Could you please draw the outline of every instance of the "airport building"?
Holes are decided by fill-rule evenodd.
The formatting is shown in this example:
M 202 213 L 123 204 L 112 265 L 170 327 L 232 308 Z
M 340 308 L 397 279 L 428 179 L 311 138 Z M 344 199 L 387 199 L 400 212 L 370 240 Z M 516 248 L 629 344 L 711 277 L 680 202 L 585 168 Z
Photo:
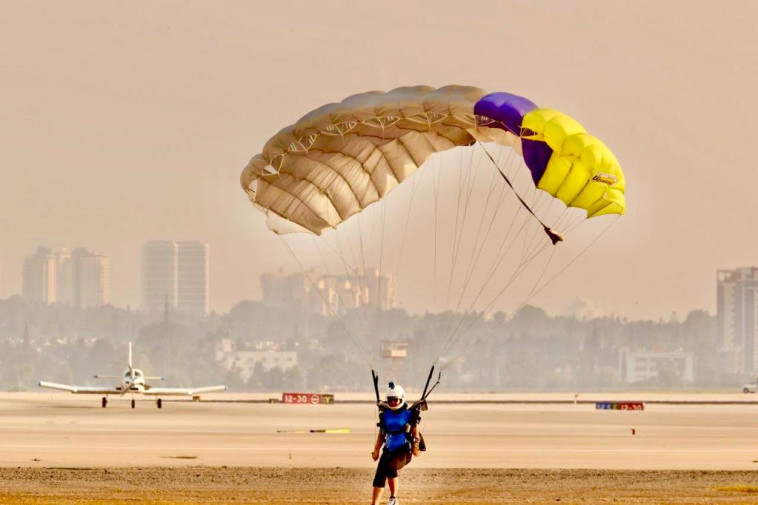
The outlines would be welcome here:
M 239 369 L 241 378 L 246 381 L 253 375 L 256 366 L 261 366 L 265 372 L 277 367 L 285 371 L 297 366 L 297 353 L 293 351 L 283 351 L 275 350 L 274 346 L 261 345 L 253 349 L 238 349 L 232 339 L 226 338 L 216 343 L 215 356 L 216 360 L 227 370 L 234 368 Z
M 758 267 L 749 267 L 730 270 L 717 270 L 717 317 L 721 351 L 733 356 L 737 373 L 754 373 L 758 368 L 758 346 L 756 340 L 758 336 Z
M 680 351 L 634 350 L 622 349 L 619 354 L 619 368 L 621 380 L 627 383 L 634 383 L 660 377 L 664 374 L 669 374 L 679 377 L 682 381 L 690 383 L 694 381 L 694 358 L 692 353 Z
M 183 313 L 203 317 L 209 313 L 209 248 L 207 243 L 195 242 L 151 241 L 144 244 L 142 251 L 142 309 L 155 312 L 163 311 L 166 306 Z
M 380 274 L 378 269 L 371 269 L 367 275 L 329 275 L 316 268 L 304 273 L 286 274 L 281 271 L 274 274 L 265 274 L 260 277 L 263 301 L 266 305 L 283 308 L 297 308 L 306 312 L 327 316 L 334 315 L 342 315 L 349 310 L 361 307 L 375 308 L 387 310 L 395 306 L 395 277 L 391 274 Z
M 55 302 L 74 307 L 83 308 L 100 306 L 110 303 L 110 264 L 107 256 L 82 248 L 77 248 L 70 252 L 65 249 L 54 251 L 47 247 L 39 247 L 36 252 L 24 261 L 22 273 L 22 295 L 24 299 L 51 304 Z

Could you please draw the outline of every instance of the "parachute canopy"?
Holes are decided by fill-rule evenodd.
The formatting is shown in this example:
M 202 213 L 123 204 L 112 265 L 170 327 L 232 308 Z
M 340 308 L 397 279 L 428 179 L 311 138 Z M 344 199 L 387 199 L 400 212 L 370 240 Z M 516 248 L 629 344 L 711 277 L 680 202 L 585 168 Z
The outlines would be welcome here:
M 326 229 L 333 228 L 382 198 L 416 171 L 424 162 L 437 153 L 460 146 L 491 142 L 511 147 L 522 156 L 536 187 L 571 207 L 586 209 L 587 218 L 607 214 L 623 214 L 625 210 L 625 178 L 620 166 L 612 152 L 597 138 L 587 133 L 577 121 L 557 110 L 541 108 L 526 98 L 503 92 L 487 93 L 479 88 L 453 85 L 436 89 L 424 86 L 402 87 L 385 93 L 375 91 L 353 95 L 338 103 L 327 104 L 307 114 L 272 137 L 242 171 L 241 184 L 253 204 L 267 215 L 269 227 L 277 233 L 310 232 L 319 235 Z

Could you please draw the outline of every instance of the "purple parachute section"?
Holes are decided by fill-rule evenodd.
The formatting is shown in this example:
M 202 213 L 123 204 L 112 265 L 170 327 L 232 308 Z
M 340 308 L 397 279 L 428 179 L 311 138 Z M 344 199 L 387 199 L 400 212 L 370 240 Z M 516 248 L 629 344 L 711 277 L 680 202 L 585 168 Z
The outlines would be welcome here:
M 480 99 L 474 106 L 474 113 L 497 121 L 500 123 L 491 126 L 509 131 L 517 136 L 521 136 L 521 127 L 524 116 L 528 113 L 537 108 L 536 104 L 526 98 L 504 92 L 496 92 L 487 95 Z M 544 173 L 548 162 L 552 154 L 552 150 L 545 142 L 530 140 L 522 138 L 522 147 L 525 163 L 531 172 L 534 183 L 537 184 Z

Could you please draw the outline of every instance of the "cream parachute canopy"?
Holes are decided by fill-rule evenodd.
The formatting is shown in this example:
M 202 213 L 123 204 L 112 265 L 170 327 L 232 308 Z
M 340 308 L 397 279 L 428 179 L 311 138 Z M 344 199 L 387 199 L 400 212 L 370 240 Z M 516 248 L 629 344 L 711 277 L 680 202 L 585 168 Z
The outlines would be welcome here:
M 308 232 L 319 235 L 326 229 L 335 228 L 350 217 L 383 198 L 393 189 L 405 181 L 434 154 L 457 147 L 490 142 L 511 147 L 522 156 L 536 187 L 571 207 L 585 209 L 588 217 L 625 213 L 625 178 L 620 166 L 612 152 L 597 138 L 587 133 L 577 121 L 555 110 L 540 108 L 526 98 L 502 92 L 488 93 L 476 87 L 452 85 L 436 89 L 425 86 L 401 87 L 385 93 L 376 91 L 353 95 L 338 103 L 328 104 L 314 110 L 273 136 L 241 172 L 241 184 L 254 206 L 266 214 L 268 226 L 277 233 Z

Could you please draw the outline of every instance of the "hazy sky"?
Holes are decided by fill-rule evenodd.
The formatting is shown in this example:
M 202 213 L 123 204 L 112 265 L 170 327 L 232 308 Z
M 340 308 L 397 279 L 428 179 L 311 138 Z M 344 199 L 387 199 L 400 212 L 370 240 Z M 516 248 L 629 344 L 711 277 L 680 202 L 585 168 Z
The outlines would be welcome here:
M 212 309 L 226 311 L 239 300 L 260 297 L 259 274 L 282 266 L 293 267 L 238 185 L 240 170 L 271 135 L 314 107 L 362 91 L 414 84 L 467 84 L 524 95 L 541 105 L 557 108 L 575 117 L 614 149 L 628 177 L 628 213 L 600 242 L 535 301 L 558 311 L 579 295 L 601 309 L 633 317 L 652 317 L 699 308 L 715 311 L 715 270 L 721 268 L 758 264 L 755 139 L 758 129 L 758 49 L 755 30 L 757 2 L 501 2 L 328 2 L 170 1 L 124 2 L 100 1 L 0 2 L 0 172 L 0 297 L 20 292 L 22 259 L 40 245 L 90 248 L 108 255 L 112 264 L 112 300 L 116 305 L 139 304 L 139 249 L 149 239 L 203 240 L 211 245 Z

